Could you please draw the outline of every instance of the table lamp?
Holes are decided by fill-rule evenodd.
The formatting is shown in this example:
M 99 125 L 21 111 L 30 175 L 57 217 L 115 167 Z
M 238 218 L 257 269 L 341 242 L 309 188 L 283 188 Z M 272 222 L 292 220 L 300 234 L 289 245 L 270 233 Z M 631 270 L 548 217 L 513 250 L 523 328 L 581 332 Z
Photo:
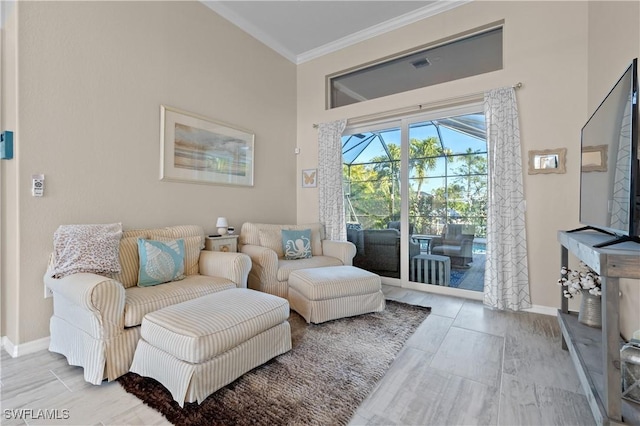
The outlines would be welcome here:
M 227 234 L 228 222 L 226 217 L 219 217 L 217 220 L 216 225 L 218 229 L 217 230 L 218 234 L 223 235 Z

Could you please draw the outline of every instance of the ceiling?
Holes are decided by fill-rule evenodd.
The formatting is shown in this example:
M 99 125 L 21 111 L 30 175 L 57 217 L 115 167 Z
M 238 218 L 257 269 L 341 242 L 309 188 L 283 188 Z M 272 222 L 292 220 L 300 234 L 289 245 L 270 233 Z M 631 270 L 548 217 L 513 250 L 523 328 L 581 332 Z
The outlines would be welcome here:
M 456 7 L 471 0 L 452 1 L 448 0 L 418 1 L 312 1 L 308 0 L 276 1 L 201 1 L 220 15 L 294 63 L 299 64 L 428 17 Z

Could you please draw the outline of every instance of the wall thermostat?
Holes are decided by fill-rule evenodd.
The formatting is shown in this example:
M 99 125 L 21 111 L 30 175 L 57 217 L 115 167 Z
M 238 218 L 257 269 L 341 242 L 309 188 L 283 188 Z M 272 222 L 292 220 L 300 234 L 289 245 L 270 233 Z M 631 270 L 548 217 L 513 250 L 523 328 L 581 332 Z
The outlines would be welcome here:
M 35 197 L 40 197 L 44 195 L 44 175 L 40 174 L 36 174 L 38 175 L 32 175 L 32 195 Z

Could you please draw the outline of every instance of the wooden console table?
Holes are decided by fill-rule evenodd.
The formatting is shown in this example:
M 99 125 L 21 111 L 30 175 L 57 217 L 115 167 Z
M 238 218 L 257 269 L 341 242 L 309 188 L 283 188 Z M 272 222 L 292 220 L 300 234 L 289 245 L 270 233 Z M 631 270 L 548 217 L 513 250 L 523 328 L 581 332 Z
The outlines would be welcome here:
M 640 405 L 621 399 L 620 349 L 622 344 L 619 327 L 619 278 L 640 279 L 640 245 L 629 242 L 603 248 L 594 248 L 593 246 L 611 239 L 611 236 L 592 231 L 581 231 L 573 233 L 560 231 L 557 238 L 561 245 L 561 265 L 568 266 L 568 253 L 570 252 L 600 275 L 602 279 L 602 329 L 593 328 L 578 322 L 577 313 L 568 311 L 568 302 L 560 289 L 561 308 L 558 312 L 558 319 L 562 333 L 562 347 L 569 351 L 597 424 L 625 424 L 640 425 Z

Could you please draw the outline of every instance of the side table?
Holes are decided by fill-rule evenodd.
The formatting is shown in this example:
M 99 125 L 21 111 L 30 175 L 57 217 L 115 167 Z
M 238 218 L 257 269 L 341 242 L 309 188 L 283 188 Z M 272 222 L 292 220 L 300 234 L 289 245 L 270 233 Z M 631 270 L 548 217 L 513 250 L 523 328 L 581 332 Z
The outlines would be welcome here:
M 421 254 L 413 257 L 411 261 L 410 280 L 416 282 L 440 285 L 445 286 L 449 286 L 450 280 L 450 258 L 446 256 L 426 254 Z
M 221 236 L 205 236 L 205 250 L 213 251 L 228 252 L 237 252 L 237 245 L 238 235 L 225 235 Z

